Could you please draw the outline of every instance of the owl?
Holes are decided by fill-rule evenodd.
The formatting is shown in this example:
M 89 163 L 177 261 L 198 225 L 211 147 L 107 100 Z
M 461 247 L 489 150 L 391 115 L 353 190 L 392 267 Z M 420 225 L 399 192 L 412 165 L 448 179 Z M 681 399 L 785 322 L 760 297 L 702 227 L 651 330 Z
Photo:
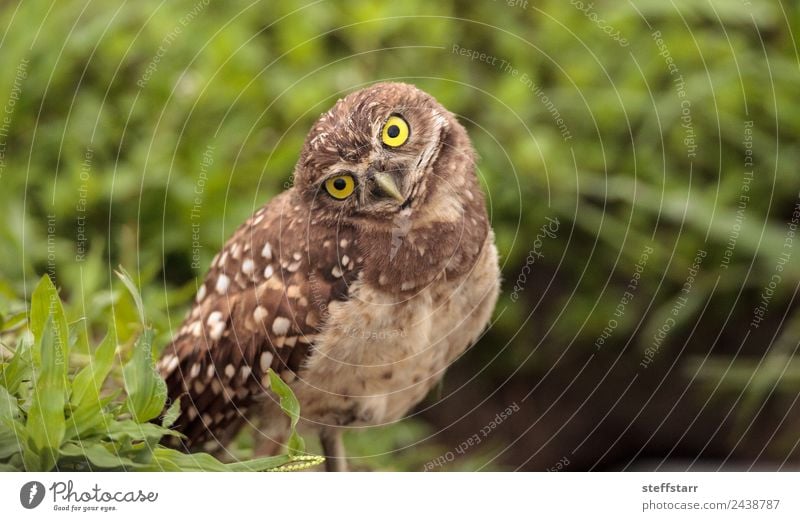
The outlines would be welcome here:
M 271 368 L 291 387 L 301 404 L 301 429 L 318 434 L 329 470 L 345 470 L 346 462 L 341 436 L 345 428 L 376 426 L 399 420 L 435 386 L 446 370 L 482 333 L 496 304 L 500 281 L 496 248 L 476 170 L 476 156 L 464 127 L 432 97 L 412 85 L 399 83 L 379 83 L 347 95 L 316 121 L 305 141 L 293 173 L 292 187 L 272 199 L 241 225 L 216 256 L 184 322 L 158 363 L 172 400 L 180 398 L 181 413 L 174 427 L 186 434 L 185 448 L 208 447 L 209 441 L 225 445 L 247 421 L 283 429 L 285 419 L 270 392 L 267 371 Z

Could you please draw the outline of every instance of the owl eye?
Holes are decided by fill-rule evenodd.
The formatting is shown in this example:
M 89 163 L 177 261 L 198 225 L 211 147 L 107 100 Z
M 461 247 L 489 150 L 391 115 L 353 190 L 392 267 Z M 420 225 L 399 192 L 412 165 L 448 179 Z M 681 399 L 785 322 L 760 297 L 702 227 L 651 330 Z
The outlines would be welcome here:
M 381 135 L 382 143 L 390 147 L 398 147 L 404 144 L 409 139 L 410 129 L 408 124 L 401 116 L 391 116 L 384 125 Z
M 355 185 L 354 178 L 350 175 L 340 175 L 331 178 L 325 181 L 325 190 L 334 198 L 340 200 L 347 198 L 353 193 Z

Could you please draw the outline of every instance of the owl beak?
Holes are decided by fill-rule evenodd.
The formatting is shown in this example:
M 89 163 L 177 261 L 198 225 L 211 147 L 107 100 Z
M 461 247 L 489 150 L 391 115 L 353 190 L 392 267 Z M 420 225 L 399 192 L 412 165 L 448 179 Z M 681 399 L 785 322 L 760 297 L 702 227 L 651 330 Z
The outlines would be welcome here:
M 405 198 L 400 191 L 392 175 L 385 172 L 375 172 L 372 177 L 374 184 L 374 191 L 380 196 L 393 198 L 401 204 L 405 202 Z

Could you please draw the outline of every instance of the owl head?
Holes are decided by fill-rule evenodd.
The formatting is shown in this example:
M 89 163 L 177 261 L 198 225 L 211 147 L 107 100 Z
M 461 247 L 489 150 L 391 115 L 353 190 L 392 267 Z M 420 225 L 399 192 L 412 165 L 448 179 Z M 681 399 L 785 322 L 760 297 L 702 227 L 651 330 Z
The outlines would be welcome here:
M 377 227 L 389 226 L 399 212 L 420 214 L 427 208 L 448 204 L 443 199 L 458 198 L 459 191 L 476 189 L 474 171 L 474 153 L 464 128 L 431 96 L 412 85 L 400 83 L 379 83 L 353 93 L 340 100 L 317 120 L 308 135 L 295 171 L 295 185 L 317 219 Z

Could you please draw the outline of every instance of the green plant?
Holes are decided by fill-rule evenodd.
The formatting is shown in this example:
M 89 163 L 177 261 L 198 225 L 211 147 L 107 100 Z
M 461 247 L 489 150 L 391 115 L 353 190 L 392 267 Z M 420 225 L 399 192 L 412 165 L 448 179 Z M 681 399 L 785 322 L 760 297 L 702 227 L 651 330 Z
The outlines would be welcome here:
M 209 453 L 187 454 L 161 445 L 162 438 L 182 436 L 170 428 L 180 409 L 178 400 L 160 417 L 166 405 L 166 385 L 153 367 L 153 330 L 145 324 L 142 301 L 131 278 L 124 271 L 118 274 L 132 295 L 141 320 L 141 332 L 128 342 L 133 347 L 129 359 L 119 368 L 114 362 L 122 359 L 122 349 L 113 330 L 85 357 L 83 365 L 77 362 L 81 357 L 79 349 L 71 359 L 71 349 L 79 340 L 78 330 L 83 321 L 68 324 L 57 289 L 47 275 L 42 277 L 32 295 L 28 327 L 20 336 L 13 354 L 0 364 L 0 470 L 48 471 L 53 470 L 234 471 L 296 470 L 318 464 L 324 458 L 303 454 L 304 443 L 294 430 L 299 413 L 299 404 L 287 385 L 275 374 L 270 375 L 271 386 L 285 413 L 293 420 L 289 454 L 224 464 Z M 122 385 L 111 376 L 116 371 L 122 376 Z

